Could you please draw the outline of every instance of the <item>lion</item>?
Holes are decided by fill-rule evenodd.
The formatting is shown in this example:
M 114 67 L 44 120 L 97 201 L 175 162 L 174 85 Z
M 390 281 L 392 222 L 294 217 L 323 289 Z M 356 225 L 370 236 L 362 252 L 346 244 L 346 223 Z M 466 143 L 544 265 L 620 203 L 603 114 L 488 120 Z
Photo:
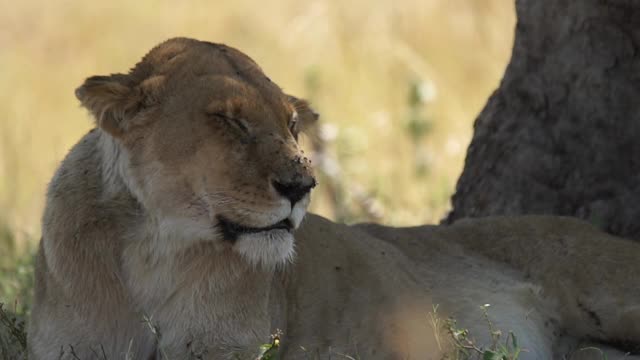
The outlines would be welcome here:
M 313 127 L 319 117 L 306 101 L 284 93 L 248 56 L 230 46 L 177 37 L 155 47 L 127 73 L 89 77 L 76 91 L 77 98 L 95 119 L 96 126 L 75 145 L 58 168 L 49 186 L 36 265 L 35 295 L 28 332 L 30 359 L 257 359 L 262 345 L 272 341 L 281 359 L 324 359 L 346 357 L 361 359 L 440 359 L 469 347 L 482 351 L 511 332 L 523 359 L 590 359 L 636 351 L 640 342 L 640 289 L 634 276 L 640 272 L 640 245 L 608 235 L 575 219 L 539 216 L 462 220 L 452 225 L 396 228 L 373 224 L 343 225 L 306 212 L 316 181 L 312 166 L 297 142 L 300 134 Z

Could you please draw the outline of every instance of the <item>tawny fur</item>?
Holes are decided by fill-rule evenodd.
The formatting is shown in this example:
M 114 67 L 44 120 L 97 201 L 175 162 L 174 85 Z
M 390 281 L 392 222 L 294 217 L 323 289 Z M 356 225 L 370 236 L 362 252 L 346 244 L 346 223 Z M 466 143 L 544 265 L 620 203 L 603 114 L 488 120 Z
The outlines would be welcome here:
M 250 227 L 266 227 L 287 217 L 298 228 L 310 199 L 308 195 L 293 205 L 272 186 L 274 181 L 312 181 L 312 170 L 296 142 L 297 133 L 318 118 L 305 101 L 284 94 L 248 56 L 226 46 L 187 39 L 172 39 L 155 48 L 128 73 L 89 78 L 76 92 L 81 102 L 95 116 L 97 126 L 70 151 L 50 183 L 43 221 L 43 236 L 37 258 L 35 300 L 28 334 L 31 359 L 124 359 L 148 359 L 164 355 L 171 359 L 254 359 L 259 348 L 277 328 L 284 332 L 281 351 L 283 359 L 335 358 L 344 353 L 360 359 L 438 359 L 451 348 L 443 329 L 432 329 L 429 317 L 436 305 L 440 318 L 455 317 L 460 327 L 468 328 L 478 344 L 492 343 L 480 306 L 487 303 L 495 328 L 514 332 L 525 349 L 522 359 L 593 358 L 579 347 L 601 342 L 632 347 L 640 343 L 640 290 L 634 277 L 639 271 L 640 245 L 602 233 L 576 220 L 546 217 L 500 218 L 463 221 L 449 227 L 390 228 L 378 225 L 344 226 L 309 214 L 293 237 L 282 230 L 245 235 L 232 242 L 224 239 L 218 221 L 218 215 Z M 618 351 L 604 347 L 612 357 Z

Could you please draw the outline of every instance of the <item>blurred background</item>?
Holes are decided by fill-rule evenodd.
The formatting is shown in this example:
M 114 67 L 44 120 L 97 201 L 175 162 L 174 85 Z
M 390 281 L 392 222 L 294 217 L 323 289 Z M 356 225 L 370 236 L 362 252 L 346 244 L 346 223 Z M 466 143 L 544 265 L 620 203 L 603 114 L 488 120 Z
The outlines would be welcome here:
M 169 37 L 186 36 L 231 45 L 250 55 L 274 81 L 291 94 L 308 98 L 321 114 L 320 134 L 325 146 L 315 160 L 321 182 L 312 199 L 312 211 L 341 222 L 374 221 L 397 225 L 438 222 L 446 213 L 472 132 L 472 123 L 500 79 L 510 55 L 515 21 L 513 0 L 363 0 L 271 1 L 260 4 L 249 0 L 221 1 L 68 1 L 0 1 L 0 302 L 20 302 L 15 310 L 25 309 L 31 280 L 31 256 L 39 238 L 39 224 L 46 186 L 55 168 L 72 145 L 92 126 L 92 121 L 72 94 L 85 77 L 127 71 L 153 46 Z

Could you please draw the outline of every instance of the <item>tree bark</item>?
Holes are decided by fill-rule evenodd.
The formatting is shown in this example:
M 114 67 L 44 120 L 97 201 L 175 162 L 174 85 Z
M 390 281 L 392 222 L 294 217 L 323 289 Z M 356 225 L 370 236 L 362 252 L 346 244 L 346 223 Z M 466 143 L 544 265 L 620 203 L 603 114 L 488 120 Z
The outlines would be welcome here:
M 444 221 L 450 223 L 460 218 L 497 215 L 540 214 L 570 215 L 585 219 L 614 234 L 640 239 L 640 53 L 640 1 L 629 0 L 516 0 L 518 20 L 512 57 L 502 81 L 475 122 L 473 139 L 468 149 L 465 166 L 452 199 L 453 209 Z

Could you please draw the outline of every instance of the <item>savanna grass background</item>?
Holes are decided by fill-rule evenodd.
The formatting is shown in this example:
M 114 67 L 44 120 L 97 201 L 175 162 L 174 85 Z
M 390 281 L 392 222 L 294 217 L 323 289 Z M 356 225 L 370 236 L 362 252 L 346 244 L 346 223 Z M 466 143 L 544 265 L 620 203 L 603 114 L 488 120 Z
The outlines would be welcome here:
M 499 81 L 510 55 L 515 22 L 514 5 L 512 0 L 288 0 L 256 2 L 246 0 L 224 1 L 72 1 L 0 0 L 0 304 L 20 315 L 28 315 L 32 276 L 32 255 L 37 245 L 46 185 L 58 163 L 74 143 L 93 125 L 86 111 L 80 108 L 72 92 L 87 76 L 126 71 L 154 45 L 173 36 L 187 36 L 231 45 L 247 53 L 287 92 L 310 99 L 321 115 L 321 134 L 326 150 L 316 160 L 321 182 L 313 197 L 311 210 L 341 222 L 377 221 L 398 225 L 438 222 L 446 213 L 472 132 L 472 122 Z

